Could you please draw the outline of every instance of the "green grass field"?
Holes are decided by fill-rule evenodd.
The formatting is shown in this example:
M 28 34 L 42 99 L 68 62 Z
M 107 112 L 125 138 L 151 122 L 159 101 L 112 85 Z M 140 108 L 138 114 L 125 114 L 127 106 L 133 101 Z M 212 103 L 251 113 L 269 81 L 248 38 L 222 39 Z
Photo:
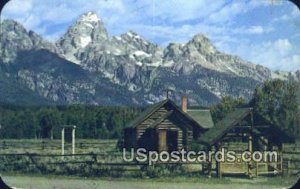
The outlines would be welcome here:
M 296 177 L 282 178 L 257 178 L 252 180 L 238 179 L 218 179 L 210 178 L 212 179 L 200 178 L 184 178 L 144 179 L 90 179 L 71 177 L 55 177 L 17 176 L 5 176 L 4 174 L 3 178 L 8 185 L 19 188 L 30 189 L 81 189 L 85 188 L 94 189 L 164 189 L 228 189 L 226 188 L 235 189 L 279 189 L 286 188 L 294 184 L 297 179 Z
M 61 154 L 61 140 L 38 140 L 30 139 L 14 140 L 8 139 L 10 140 L 5 140 L 1 139 L 0 142 L 0 153 L 25 153 L 52 154 Z M 89 152 L 98 153 L 108 153 L 115 152 L 116 148 L 117 140 L 83 139 L 76 139 L 76 153 L 91 153 Z M 71 153 L 71 143 L 65 142 L 65 154 Z
M 127 176 L 121 175 L 109 168 L 99 173 L 99 167 L 95 167 L 83 164 L 84 166 L 79 166 L 82 164 L 57 165 L 58 164 L 48 165 L 47 163 L 56 161 L 61 162 L 61 156 L 52 158 L 48 157 L 34 157 L 35 161 L 43 168 L 45 168 L 45 172 L 41 171 L 35 167 L 31 168 L 18 166 L 31 161 L 27 157 L 19 158 L 11 157 L 15 162 L 20 164 L 7 171 L 0 170 L 3 178 L 10 186 L 27 189 L 80 189 L 85 188 L 94 189 L 98 188 L 105 189 L 141 189 L 150 189 L 154 188 L 171 189 L 221 189 L 225 188 L 236 189 L 243 189 L 254 188 L 269 189 L 276 188 L 280 189 L 289 187 L 297 180 L 297 176 L 287 177 L 260 177 L 253 179 L 226 177 L 221 179 L 213 178 L 208 179 L 205 175 L 201 175 L 197 174 L 189 175 L 180 174 L 173 177 L 168 173 L 162 176 L 152 178 L 146 175 L 142 176 Z M 60 148 L 61 144 L 59 140 L 49 141 L 51 140 L 4 140 L 0 140 L 0 154 L 15 153 L 34 153 L 46 155 L 61 154 Z M 110 154 L 118 152 L 116 151 L 117 140 L 76 140 L 76 153 L 99 153 Z M 13 162 L 10 158 L 6 157 L 0 161 L 7 163 Z M 70 144 L 66 146 L 66 153 L 71 153 Z M 90 159 L 85 159 L 82 157 L 76 161 L 87 161 Z M 99 162 L 105 162 L 106 160 L 98 157 Z M 17 171 L 20 167 L 25 171 Z M 295 151 L 294 146 L 289 147 Z M 69 161 L 67 158 L 62 161 Z M 141 173 L 139 169 L 136 173 Z M 110 162 L 113 160 L 109 159 L 107 161 Z M 70 156 L 70 161 L 73 161 Z

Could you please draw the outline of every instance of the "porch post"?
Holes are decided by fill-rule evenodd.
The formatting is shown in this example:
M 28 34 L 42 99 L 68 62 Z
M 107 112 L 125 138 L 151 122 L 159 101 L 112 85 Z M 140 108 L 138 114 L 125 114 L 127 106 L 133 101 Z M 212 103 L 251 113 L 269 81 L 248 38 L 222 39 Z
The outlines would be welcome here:
M 62 158 L 63 160 L 64 156 L 63 157 L 64 153 L 64 148 L 65 138 L 64 140 L 65 136 L 64 138 L 65 134 L 65 128 L 62 128 L 61 133 L 61 148 L 62 152 L 61 150 Z
M 73 156 L 72 156 L 74 160 L 75 148 L 75 130 L 76 126 L 75 125 L 72 129 L 72 152 Z
M 279 149 L 279 155 L 280 161 L 279 159 L 280 163 L 280 167 L 281 175 L 283 175 L 283 153 L 284 145 L 281 141 Z
M 207 152 L 207 166 L 209 167 L 207 167 L 208 171 L 208 177 L 211 178 L 212 172 L 212 159 L 214 159 L 210 157 L 210 160 L 208 154 Z M 214 146 L 209 146 L 208 151 L 206 152 L 212 151 L 213 150 L 212 147 Z
M 252 136 L 253 135 L 249 134 L 248 139 L 248 149 L 252 157 Z M 252 178 L 252 160 L 248 162 L 248 177 Z
M 251 108 L 250 116 L 251 120 L 251 129 L 249 134 L 248 143 L 248 149 L 252 157 L 253 151 L 253 133 L 254 121 L 253 108 Z M 257 169 L 257 165 L 252 159 L 248 164 L 248 175 L 251 179 L 253 176 L 253 170 L 254 168 Z M 257 174 L 257 170 L 256 169 L 255 175 Z
M 221 166 L 221 161 L 220 161 L 216 159 L 215 158 L 216 164 L 216 174 L 218 178 L 221 178 L 222 177 Z M 218 152 L 220 149 L 220 143 L 217 143 L 215 146 L 215 152 Z

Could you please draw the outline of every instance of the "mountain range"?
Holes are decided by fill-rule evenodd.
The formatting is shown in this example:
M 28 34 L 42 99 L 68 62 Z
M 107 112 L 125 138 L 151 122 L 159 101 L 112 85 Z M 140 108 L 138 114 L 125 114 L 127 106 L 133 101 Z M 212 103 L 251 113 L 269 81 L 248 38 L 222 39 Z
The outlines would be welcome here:
M 249 101 L 256 86 L 266 80 L 278 78 L 285 80 L 293 80 L 300 81 L 300 71 L 292 72 L 275 72 L 265 67 L 243 60 L 237 56 L 230 55 L 219 51 L 205 35 L 198 34 L 185 44 L 171 43 L 164 48 L 145 39 L 133 31 L 129 31 L 119 36 L 110 37 L 102 20 L 93 12 L 87 12 L 79 17 L 77 21 L 69 27 L 65 34 L 55 42 L 49 42 L 33 31 L 28 31 L 18 22 L 11 20 L 3 20 L 1 24 L 0 43 L 0 102 L 19 104 L 83 104 L 106 105 L 142 105 L 154 103 L 166 98 L 166 90 L 169 89 L 173 91 L 169 97 L 178 102 L 182 95 L 188 95 L 190 105 L 198 105 L 207 106 L 219 102 L 222 96 L 243 97 Z

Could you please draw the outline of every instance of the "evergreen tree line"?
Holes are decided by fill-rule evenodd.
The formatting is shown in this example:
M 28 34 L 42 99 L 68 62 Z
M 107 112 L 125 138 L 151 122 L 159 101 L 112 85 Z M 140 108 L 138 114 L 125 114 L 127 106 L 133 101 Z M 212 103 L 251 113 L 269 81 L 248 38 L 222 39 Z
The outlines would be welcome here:
M 37 107 L 18 107 L 6 105 L 2 105 L 0 108 L 0 122 L 1 126 L 0 131 L 0 138 L 11 138 L 15 139 L 28 138 L 52 138 L 57 139 L 61 137 L 61 127 L 64 125 L 76 125 L 76 138 L 93 138 L 98 139 L 118 138 L 122 135 L 123 129 L 142 109 L 137 107 L 112 107 L 90 106 L 81 105 L 61 106 Z
M 97 139 L 120 138 L 123 134 L 123 130 L 130 121 L 140 114 L 146 107 L 111 107 L 95 106 L 79 105 L 59 106 L 37 107 L 19 107 L 11 105 L 0 104 L 0 138 L 12 138 L 16 139 L 27 138 L 52 138 L 56 139 L 60 138 L 60 133 L 62 125 L 77 125 L 76 134 L 77 138 L 93 138 Z M 300 136 L 300 123 L 299 100 L 299 84 L 294 82 L 290 82 L 279 80 L 266 81 L 263 85 L 258 85 L 255 90 L 252 100 L 248 103 L 242 98 L 235 98 L 227 96 L 222 98 L 220 103 L 211 107 L 213 121 L 217 122 L 223 118 L 237 107 L 251 107 L 265 117 L 285 130 L 292 135 L 298 137 Z

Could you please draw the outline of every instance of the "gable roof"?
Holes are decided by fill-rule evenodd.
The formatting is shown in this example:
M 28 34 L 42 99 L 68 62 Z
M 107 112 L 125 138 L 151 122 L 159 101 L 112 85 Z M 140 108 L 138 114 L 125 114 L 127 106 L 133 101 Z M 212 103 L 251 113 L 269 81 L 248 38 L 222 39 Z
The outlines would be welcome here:
M 260 114 L 256 113 L 255 115 L 254 113 L 254 119 L 259 119 L 271 124 L 272 126 L 268 132 L 267 130 L 267 134 L 269 134 L 271 133 L 274 140 L 278 141 L 279 138 L 285 142 L 295 142 L 295 138 L 286 133 L 285 131 L 276 124 L 272 124 L 272 123 L 269 119 L 265 117 Z M 256 128 L 258 129 L 260 133 L 266 132 L 261 128 Z
M 170 111 L 169 111 L 163 115 L 158 119 L 152 123 L 149 127 L 151 128 L 155 128 L 156 127 L 162 122 L 170 116 L 173 112 L 173 110 L 172 110 Z
M 174 114 L 173 115 L 174 111 L 172 110 L 169 111 L 164 114 L 158 119 L 153 122 L 149 127 L 150 128 L 155 128 L 159 127 L 159 125 L 167 119 L 172 117 Z M 180 125 L 175 125 L 178 127 L 183 129 L 187 128 L 191 129 L 193 128 L 189 125 L 183 124 L 178 124 Z M 178 118 L 177 115 L 176 116 L 175 114 L 176 118 Z M 179 120 L 181 120 L 180 117 Z
M 235 125 L 249 114 L 251 110 L 250 108 L 239 108 L 230 113 L 224 118 L 220 121 L 216 123 L 214 127 L 210 129 L 200 137 L 199 141 L 203 143 L 211 145 L 215 143 L 218 140 L 229 130 L 235 126 Z
M 169 101 L 169 99 L 165 99 L 167 100 L 164 100 L 150 106 L 138 116 L 129 123 L 128 127 L 135 127 L 139 125 L 143 120 L 149 117 L 152 113 L 156 111 L 163 106 Z
M 215 127 L 212 128 L 202 135 L 199 141 L 202 143 L 210 145 L 214 144 L 217 141 L 227 132 L 231 129 L 236 126 L 237 122 L 238 123 L 245 118 L 251 113 L 252 109 L 253 108 L 237 108 L 232 112 L 227 115 L 227 116 L 217 123 L 216 123 Z M 278 132 L 282 134 L 282 137 L 286 138 L 290 138 L 290 141 L 294 140 L 292 139 L 279 127 L 277 125 L 271 124 L 273 130 Z M 258 115 L 254 115 L 259 117 L 265 121 L 270 123 L 271 122 L 259 114 L 256 114 Z M 259 134 L 261 133 L 258 129 L 254 129 L 255 134 Z
M 213 127 L 214 125 L 211 114 L 210 110 L 201 110 L 194 109 L 190 110 L 187 110 L 187 114 L 190 116 L 204 128 L 206 128 L 208 129 Z
M 177 106 L 172 100 L 168 99 L 166 99 L 151 106 L 144 111 L 137 117 L 132 121 L 129 123 L 128 127 L 136 127 L 142 122 L 149 117 L 155 112 L 167 104 L 171 105 L 175 111 L 177 111 L 181 113 L 185 119 L 186 119 L 192 123 L 197 126 L 201 129 L 206 129 L 205 127 L 201 125 L 189 115 L 181 110 L 181 109 L 177 107 Z M 154 124 L 153 126 L 154 123 L 156 124 L 155 126 L 164 120 L 172 114 L 174 112 L 168 111 L 170 112 L 164 115 L 163 116 L 151 125 L 153 128 Z

